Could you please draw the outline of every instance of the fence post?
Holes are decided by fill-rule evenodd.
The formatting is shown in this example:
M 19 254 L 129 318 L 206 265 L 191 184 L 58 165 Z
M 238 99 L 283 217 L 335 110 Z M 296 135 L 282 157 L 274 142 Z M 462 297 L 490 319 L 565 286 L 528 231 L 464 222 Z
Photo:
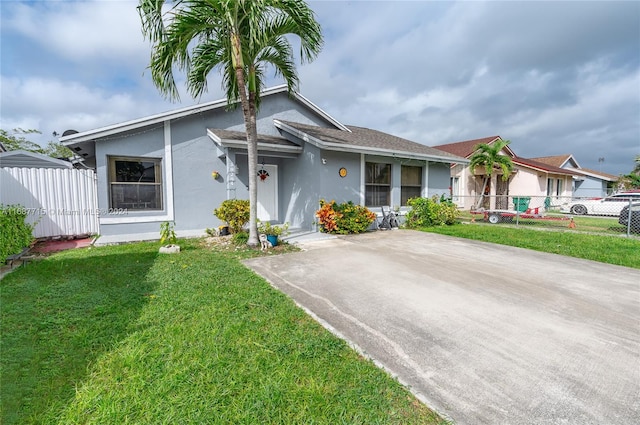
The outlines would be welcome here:
M 628 203 L 628 209 L 627 228 L 627 237 L 629 237 L 631 236 L 631 232 L 632 212 L 632 198 L 629 198 Z

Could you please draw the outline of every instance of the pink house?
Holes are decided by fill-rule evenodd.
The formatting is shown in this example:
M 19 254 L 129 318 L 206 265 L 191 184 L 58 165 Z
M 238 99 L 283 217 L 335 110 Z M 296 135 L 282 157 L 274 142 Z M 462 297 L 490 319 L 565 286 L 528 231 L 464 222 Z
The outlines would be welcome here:
M 573 177 L 579 174 L 574 171 L 527 158 L 518 157 L 510 147 L 506 146 L 501 153 L 510 157 L 514 165 L 513 172 L 507 181 L 502 181 L 502 171 L 497 169 L 491 178 L 486 200 L 482 203 L 484 208 L 493 209 L 513 209 L 513 197 L 539 197 L 552 205 L 559 204 L 562 197 L 572 197 Z M 485 172 L 483 168 L 477 168 L 473 173 L 467 164 L 453 164 L 451 168 L 451 193 L 454 202 L 462 209 L 471 209 L 479 199 L 481 194 Z M 479 144 L 492 144 L 503 139 L 499 136 L 493 136 L 484 138 L 434 146 L 434 148 L 469 159 L 475 151 L 475 147 Z

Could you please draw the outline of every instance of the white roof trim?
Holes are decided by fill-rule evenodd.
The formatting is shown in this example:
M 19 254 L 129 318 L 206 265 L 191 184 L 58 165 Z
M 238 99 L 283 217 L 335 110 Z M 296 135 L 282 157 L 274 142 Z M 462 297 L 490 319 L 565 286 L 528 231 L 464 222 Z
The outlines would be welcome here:
M 514 164 L 520 167 L 527 168 L 538 171 L 539 172 L 550 175 L 556 175 L 573 176 L 572 170 L 566 170 L 567 172 L 560 173 L 560 172 L 546 170 L 542 168 L 532 165 L 519 162 L 517 160 L 513 160 Z
M 564 168 L 564 167 L 568 162 L 573 161 L 573 162 L 577 168 L 578 169 L 582 168 L 581 167 L 578 162 L 572 154 L 569 154 L 568 158 L 566 159 L 560 168 Z
M 208 137 L 212 139 L 216 144 L 221 145 L 222 141 L 222 139 L 212 131 L 209 129 L 207 129 L 207 133 Z
M 247 142 L 243 141 L 227 139 L 223 139 L 207 128 L 207 134 L 218 146 L 223 147 L 246 149 L 247 147 Z M 258 142 L 258 150 L 276 152 L 301 153 L 304 149 L 299 146 L 289 146 Z
M 586 171 L 582 169 L 572 169 L 574 172 L 591 177 L 598 179 L 603 180 L 610 182 L 613 182 L 618 180 L 618 178 L 610 178 L 606 176 L 599 174 Z
M 441 162 L 467 164 L 469 160 L 461 158 L 458 159 L 449 157 L 410 152 L 349 145 L 338 144 L 324 141 L 286 124 L 274 118 L 274 126 L 288 132 L 296 137 L 321 149 L 332 151 L 369 154 L 383 156 L 425 160 L 431 160 Z
M 219 100 L 198 104 L 129 121 L 74 134 L 62 137 L 59 139 L 62 144 L 68 144 L 81 142 L 109 136 L 162 122 L 173 119 L 181 118 L 190 115 L 195 112 L 203 112 L 222 107 L 227 106 L 227 99 L 219 99 Z M 348 130 L 345 126 L 327 113 L 297 92 L 293 92 L 293 96 L 299 101 L 308 107 L 340 129 Z M 267 96 L 288 91 L 286 85 L 279 85 L 262 91 L 261 96 Z
M 342 130 L 346 131 L 351 132 L 351 130 L 327 113 L 308 99 L 301 94 L 297 92 L 293 92 L 294 95 L 299 101 L 315 111 L 337 127 Z

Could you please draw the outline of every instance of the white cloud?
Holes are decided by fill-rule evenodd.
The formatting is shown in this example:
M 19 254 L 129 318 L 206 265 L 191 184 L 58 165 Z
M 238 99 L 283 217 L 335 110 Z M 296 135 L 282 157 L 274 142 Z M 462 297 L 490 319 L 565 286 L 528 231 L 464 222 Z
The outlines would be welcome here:
M 5 7 L 4 13 L 8 13 L 10 17 L 5 23 L 7 30 L 12 30 L 29 38 L 34 42 L 76 63 L 86 63 L 97 60 L 103 61 L 110 60 L 126 62 L 131 60 L 145 62 L 149 55 L 149 47 L 142 37 L 140 22 L 136 9 L 137 2 L 132 0 L 114 1 L 101 0 L 85 2 L 53 2 L 44 4 L 36 3 L 25 4 L 16 2 Z
M 514 150 L 524 156 L 540 156 L 571 152 L 586 167 L 595 149 L 606 149 L 607 165 L 622 164 L 633 150 L 640 154 L 640 40 L 640 3 L 632 2 L 527 2 L 318 2 L 311 3 L 323 27 L 326 44 L 318 59 L 310 65 L 299 66 L 302 93 L 340 121 L 385 131 L 430 145 L 499 134 L 513 141 Z M 38 128 L 47 134 L 74 126 L 78 131 L 127 120 L 193 103 L 184 86 L 184 75 L 176 75 L 183 102 L 179 106 L 166 102 L 157 92 L 146 69 L 151 49 L 142 38 L 136 0 L 77 2 L 2 2 L 2 43 L 2 127 Z M 217 72 L 210 76 L 210 91 L 201 101 L 223 97 Z
M 36 142 L 42 143 L 53 139 L 51 135 L 54 131 L 61 133 L 70 128 L 84 130 L 98 127 L 131 119 L 154 109 L 152 104 L 135 99 L 130 94 L 121 92 L 110 92 L 85 86 L 75 82 L 66 82 L 54 79 L 30 78 L 23 79 L 2 77 L 0 83 L 3 88 L 2 103 L 3 109 L 1 128 L 9 129 L 18 127 L 26 129 L 37 129 L 43 133 Z

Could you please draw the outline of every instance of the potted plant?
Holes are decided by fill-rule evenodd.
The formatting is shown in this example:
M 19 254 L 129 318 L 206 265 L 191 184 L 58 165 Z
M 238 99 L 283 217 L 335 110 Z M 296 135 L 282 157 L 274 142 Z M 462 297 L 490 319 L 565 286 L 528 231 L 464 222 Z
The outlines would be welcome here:
M 289 224 L 285 223 L 282 225 L 273 225 L 269 222 L 262 222 L 258 219 L 258 233 L 267 235 L 267 239 L 271 244 L 273 246 L 277 246 L 279 236 L 286 236 L 288 233 Z
M 178 253 L 180 252 L 180 248 L 177 244 L 177 237 L 174 228 L 174 224 L 167 221 L 162 223 L 160 227 L 160 239 L 161 245 L 168 241 L 168 244 L 160 247 L 159 252 L 167 254 Z

